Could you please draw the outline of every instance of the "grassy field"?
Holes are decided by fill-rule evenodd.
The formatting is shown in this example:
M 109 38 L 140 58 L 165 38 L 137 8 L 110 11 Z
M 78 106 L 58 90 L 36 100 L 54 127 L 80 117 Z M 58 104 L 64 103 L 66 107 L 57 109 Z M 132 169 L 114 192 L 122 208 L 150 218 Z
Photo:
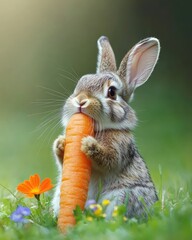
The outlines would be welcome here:
M 91 239 L 154 239 L 191 239 L 192 229 L 192 206 L 191 202 L 192 198 L 192 189 L 190 184 L 183 183 L 184 187 L 169 188 L 159 193 L 160 201 L 155 204 L 152 212 L 149 216 L 148 221 L 143 221 L 139 222 L 135 219 L 124 220 L 122 211 L 119 211 L 117 215 L 112 220 L 108 221 L 103 218 L 99 218 L 93 215 L 91 219 L 84 214 L 83 216 L 79 214 L 76 216 L 81 219 L 74 228 L 69 230 L 65 236 L 64 236 L 57 231 L 56 224 L 56 220 L 52 215 L 52 211 L 50 205 L 50 197 L 44 195 L 42 201 L 42 207 L 37 203 L 35 199 L 31 200 L 23 198 L 19 195 L 14 196 L 10 195 L 1 199 L 0 212 L 0 239 L 4 240 L 13 239 Z M 28 223 L 15 223 L 10 220 L 10 215 L 15 210 L 18 205 L 26 206 L 30 208 L 31 212 Z
M 53 127 L 57 121 L 48 123 L 37 131 L 35 130 L 40 123 L 42 123 L 42 118 L 49 120 L 45 112 L 40 115 L 28 116 L 35 111 L 33 107 L 27 111 L 20 110 L 2 111 L 0 123 L 1 140 L 0 151 L 1 166 L 0 171 L 1 178 L 0 195 L 0 239 L 4 240 L 11 239 L 111 239 L 191 239 L 192 229 L 192 180 L 191 173 L 192 169 L 191 158 L 191 108 L 190 101 L 187 101 L 186 94 L 180 92 L 180 90 L 171 91 L 171 86 L 162 87 L 154 83 L 138 90 L 132 106 L 136 109 L 138 117 L 140 121 L 135 132 L 136 140 L 140 151 L 146 161 L 157 189 L 160 201 L 155 204 L 153 211 L 148 220 L 139 222 L 134 219 L 123 220 L 123 214 L 121 213 L 111 221 L 94 217 L 92 221 L 87 220 L 85 214 L 75 228 L 71 229 L 65 237 L 58 232 L 56 226 L 56 219 L 54 219 L 50 205 L 50 201 L 52 194 L 52 190 L 47 194 L 41 197 L 43 208 L 37 204 L 36 199 L 27 199 L 15 191 L 17 185 L 34 173 L 38 173 L 42 178 L 49 177 L 56 183 L 56 170 L 51 151 L 51 145 L 53 140 L 61 130 L 61 126 Z M 28 218 L 30 222 L 23 224 L 14 223 L 10 218 L 11 213 L 15 210 L 18 205 L 26 206 L 30 208 L 32 213 Z M 52 110 L 56 109 L 51 102 L 48 106 Z M 146 90 L 149 94 L 143 94 Z M 55 112 L 59 113 L 59 107 Z M 180 94 L 180 98 L 176 97 Z M 46 106 L 44 110 L 46 113 Z

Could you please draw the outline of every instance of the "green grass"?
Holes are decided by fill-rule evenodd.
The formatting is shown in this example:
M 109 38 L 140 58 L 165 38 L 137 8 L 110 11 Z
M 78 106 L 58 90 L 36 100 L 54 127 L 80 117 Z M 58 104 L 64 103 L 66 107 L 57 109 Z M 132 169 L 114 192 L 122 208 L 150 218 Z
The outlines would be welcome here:
M 58 232 L 56 225 L 56 220 L 53 216 L 50 204 L 50 195 L 42 195 L 41 198 L 42 206 L 39 205 L 36 199 L 28 199 L 24 198 L 18 193 L 14 194 L 14 196 L 8 193 L 7 196 L 1 199 L 0 210 L 0 239 L 4 240 L 13 239 L 84 239 L 124 239 L 190 239 L 192 232 L 192 188 L 190 183 L 183 188 L 177 187 L 179 188 L 164 189 L 158 194 L 161 198 L 154 206 L 149 215 L 149 220 L 139 222 L 135 219 L 129 219 L 124 222 L 123 215 L 123 211 L 119 211 L 119 214 L 111 220 L 106 220 L 105 218 L 93 217 L 93 221 L 88 221 L 85 214 L 77 213 L 77 217 L 80 219 L 75 227 L 69 230 L 65 236 Z M 31 214 L 28 218 L 31 222 L 23 224 L 14 222 L 10 220 L 11 213 L 15 210 L 18 205 L 26 206 L 31 209 Z

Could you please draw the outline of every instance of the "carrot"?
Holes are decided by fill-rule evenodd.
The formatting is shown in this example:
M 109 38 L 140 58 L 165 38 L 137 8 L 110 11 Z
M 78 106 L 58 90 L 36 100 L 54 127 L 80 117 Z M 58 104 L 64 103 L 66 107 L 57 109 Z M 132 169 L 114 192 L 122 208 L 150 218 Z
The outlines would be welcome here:
M 66 129 L 66 135 L 63 167 L 61 188 L 60 199 L 60 208 L 58 218 L 58 227 L 60 231 L 64 233 L 67 227 L 75 224 L 75 220 L 73 212 L 77 205 L 83 210 L 86 202 L 91 174 L 91 162 L 81 150 L 81 141 L 83 137 L 89 136 L 93 136 L 94 131 L 93 124 L 93 120 L 89 117 L 81 113 L 77 113 L 72 116 L 70 120 Z

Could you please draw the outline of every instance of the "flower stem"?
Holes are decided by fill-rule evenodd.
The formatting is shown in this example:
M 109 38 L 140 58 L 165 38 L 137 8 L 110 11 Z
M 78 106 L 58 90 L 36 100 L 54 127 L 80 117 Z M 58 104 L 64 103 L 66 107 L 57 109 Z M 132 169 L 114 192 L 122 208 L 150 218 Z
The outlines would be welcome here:
M 35 194 L 35 198 L 36 198 L 39 203 L 40 201 L 40 194 Z
M 43 209 L 44 209 L 44 208 L 40 200 L 40 194 L 35 194 L 35 198 L 36 198 L 38 202 L 38 206 Z

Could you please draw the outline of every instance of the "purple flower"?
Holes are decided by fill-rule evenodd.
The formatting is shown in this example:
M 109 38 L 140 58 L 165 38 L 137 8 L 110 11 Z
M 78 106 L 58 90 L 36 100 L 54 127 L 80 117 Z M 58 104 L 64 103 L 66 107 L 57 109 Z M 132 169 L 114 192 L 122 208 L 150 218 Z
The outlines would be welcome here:
M 85 205 L 85 208 L 88 208 L 90 205 L 95 204 L 96 204 L 96 201 L 94 199 L 90 199 L 89 201 L 88 199 Z
M 15 212 L 12 213 L 10 217 L 11 220 L 15 222 L 23 222 L 24 219 L 22 214 L 20 214 L 15 211 Z
M 24 207 L 19 205 L 16 210 L 17 212 L 22 214 L 24 216 L 29 216 L 31 213 L 30 209 L 28 207 Z
M 19 205 L 15 211 L 11 214 L 10 219 L 15 222 L 20 223 L 26 223 L 27 221 L 28 220 L 23 217 L 28 216 L 32 213 L 31 212 L 30 209 L 26 207 L 21 206 Z

